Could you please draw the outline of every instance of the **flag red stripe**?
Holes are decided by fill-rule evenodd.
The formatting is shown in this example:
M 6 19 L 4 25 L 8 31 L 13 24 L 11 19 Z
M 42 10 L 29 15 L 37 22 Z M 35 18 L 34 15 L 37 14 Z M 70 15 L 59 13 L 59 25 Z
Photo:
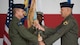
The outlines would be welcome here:
M 4 35 L 8 38 L 9 42 L 10 40 L 9 34 L 5 31 L 4 30 Z
M 5 28 L 5 24 L 6 18 L 6 14 L 0 14 L 0 38 L 3 38 L 3 36 Z
M 8 44 L 4 41 L 3 40 L 3 45 L 7 45 Z

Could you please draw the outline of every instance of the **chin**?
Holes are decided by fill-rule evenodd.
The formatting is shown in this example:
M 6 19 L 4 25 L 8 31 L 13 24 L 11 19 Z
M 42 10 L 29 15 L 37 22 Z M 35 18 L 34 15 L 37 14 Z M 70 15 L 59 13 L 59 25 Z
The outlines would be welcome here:
M 25 17 L 20 17 L 23 18 Z
M 22 18 L 24 18 L 23 16 Z

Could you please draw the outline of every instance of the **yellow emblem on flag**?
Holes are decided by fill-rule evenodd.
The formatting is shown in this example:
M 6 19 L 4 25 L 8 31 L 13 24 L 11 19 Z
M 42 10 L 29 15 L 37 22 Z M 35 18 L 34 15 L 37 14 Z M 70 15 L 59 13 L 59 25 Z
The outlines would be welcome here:
M 63 25 L 67 25 L 68 23 L 68 21 L 64 21 L 63 24 Z
M 25 9 L 27 6 L 28 8 L 28 0 L 24 0 Z

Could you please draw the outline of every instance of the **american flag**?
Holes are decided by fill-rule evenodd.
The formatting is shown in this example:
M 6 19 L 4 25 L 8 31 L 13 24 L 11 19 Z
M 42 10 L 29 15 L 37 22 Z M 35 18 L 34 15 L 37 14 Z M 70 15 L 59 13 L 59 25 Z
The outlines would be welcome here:
M 12 16 L 12 10 L 13 0 L 9 0 L 9 7 L 7 16 L 5 26 L 4 37 L 3 41 L 3 45 L 11 45 L 11 42 L 10 41 L 8 31 L 9 33 L 9 24 L 12 19 L 13 14 Z

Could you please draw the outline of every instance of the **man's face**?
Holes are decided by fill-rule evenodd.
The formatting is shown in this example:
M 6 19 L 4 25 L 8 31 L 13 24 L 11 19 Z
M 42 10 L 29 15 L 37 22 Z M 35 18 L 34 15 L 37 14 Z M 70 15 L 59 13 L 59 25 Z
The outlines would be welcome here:
M 17 12 L 17 13 L 20 18 L 24 18 L 24 10 L 23 9 L 19 9 Z
M 64 8 L 61 8 L 61 16 L 64 17 L 66 16 L 68 12 L 66 11 L 68 11 L 66 7 L 62 7 Z
M 42 17 L 39 13 L 37 16 L 37 19 L 40 21 L 38 22 L 42 22 Z

